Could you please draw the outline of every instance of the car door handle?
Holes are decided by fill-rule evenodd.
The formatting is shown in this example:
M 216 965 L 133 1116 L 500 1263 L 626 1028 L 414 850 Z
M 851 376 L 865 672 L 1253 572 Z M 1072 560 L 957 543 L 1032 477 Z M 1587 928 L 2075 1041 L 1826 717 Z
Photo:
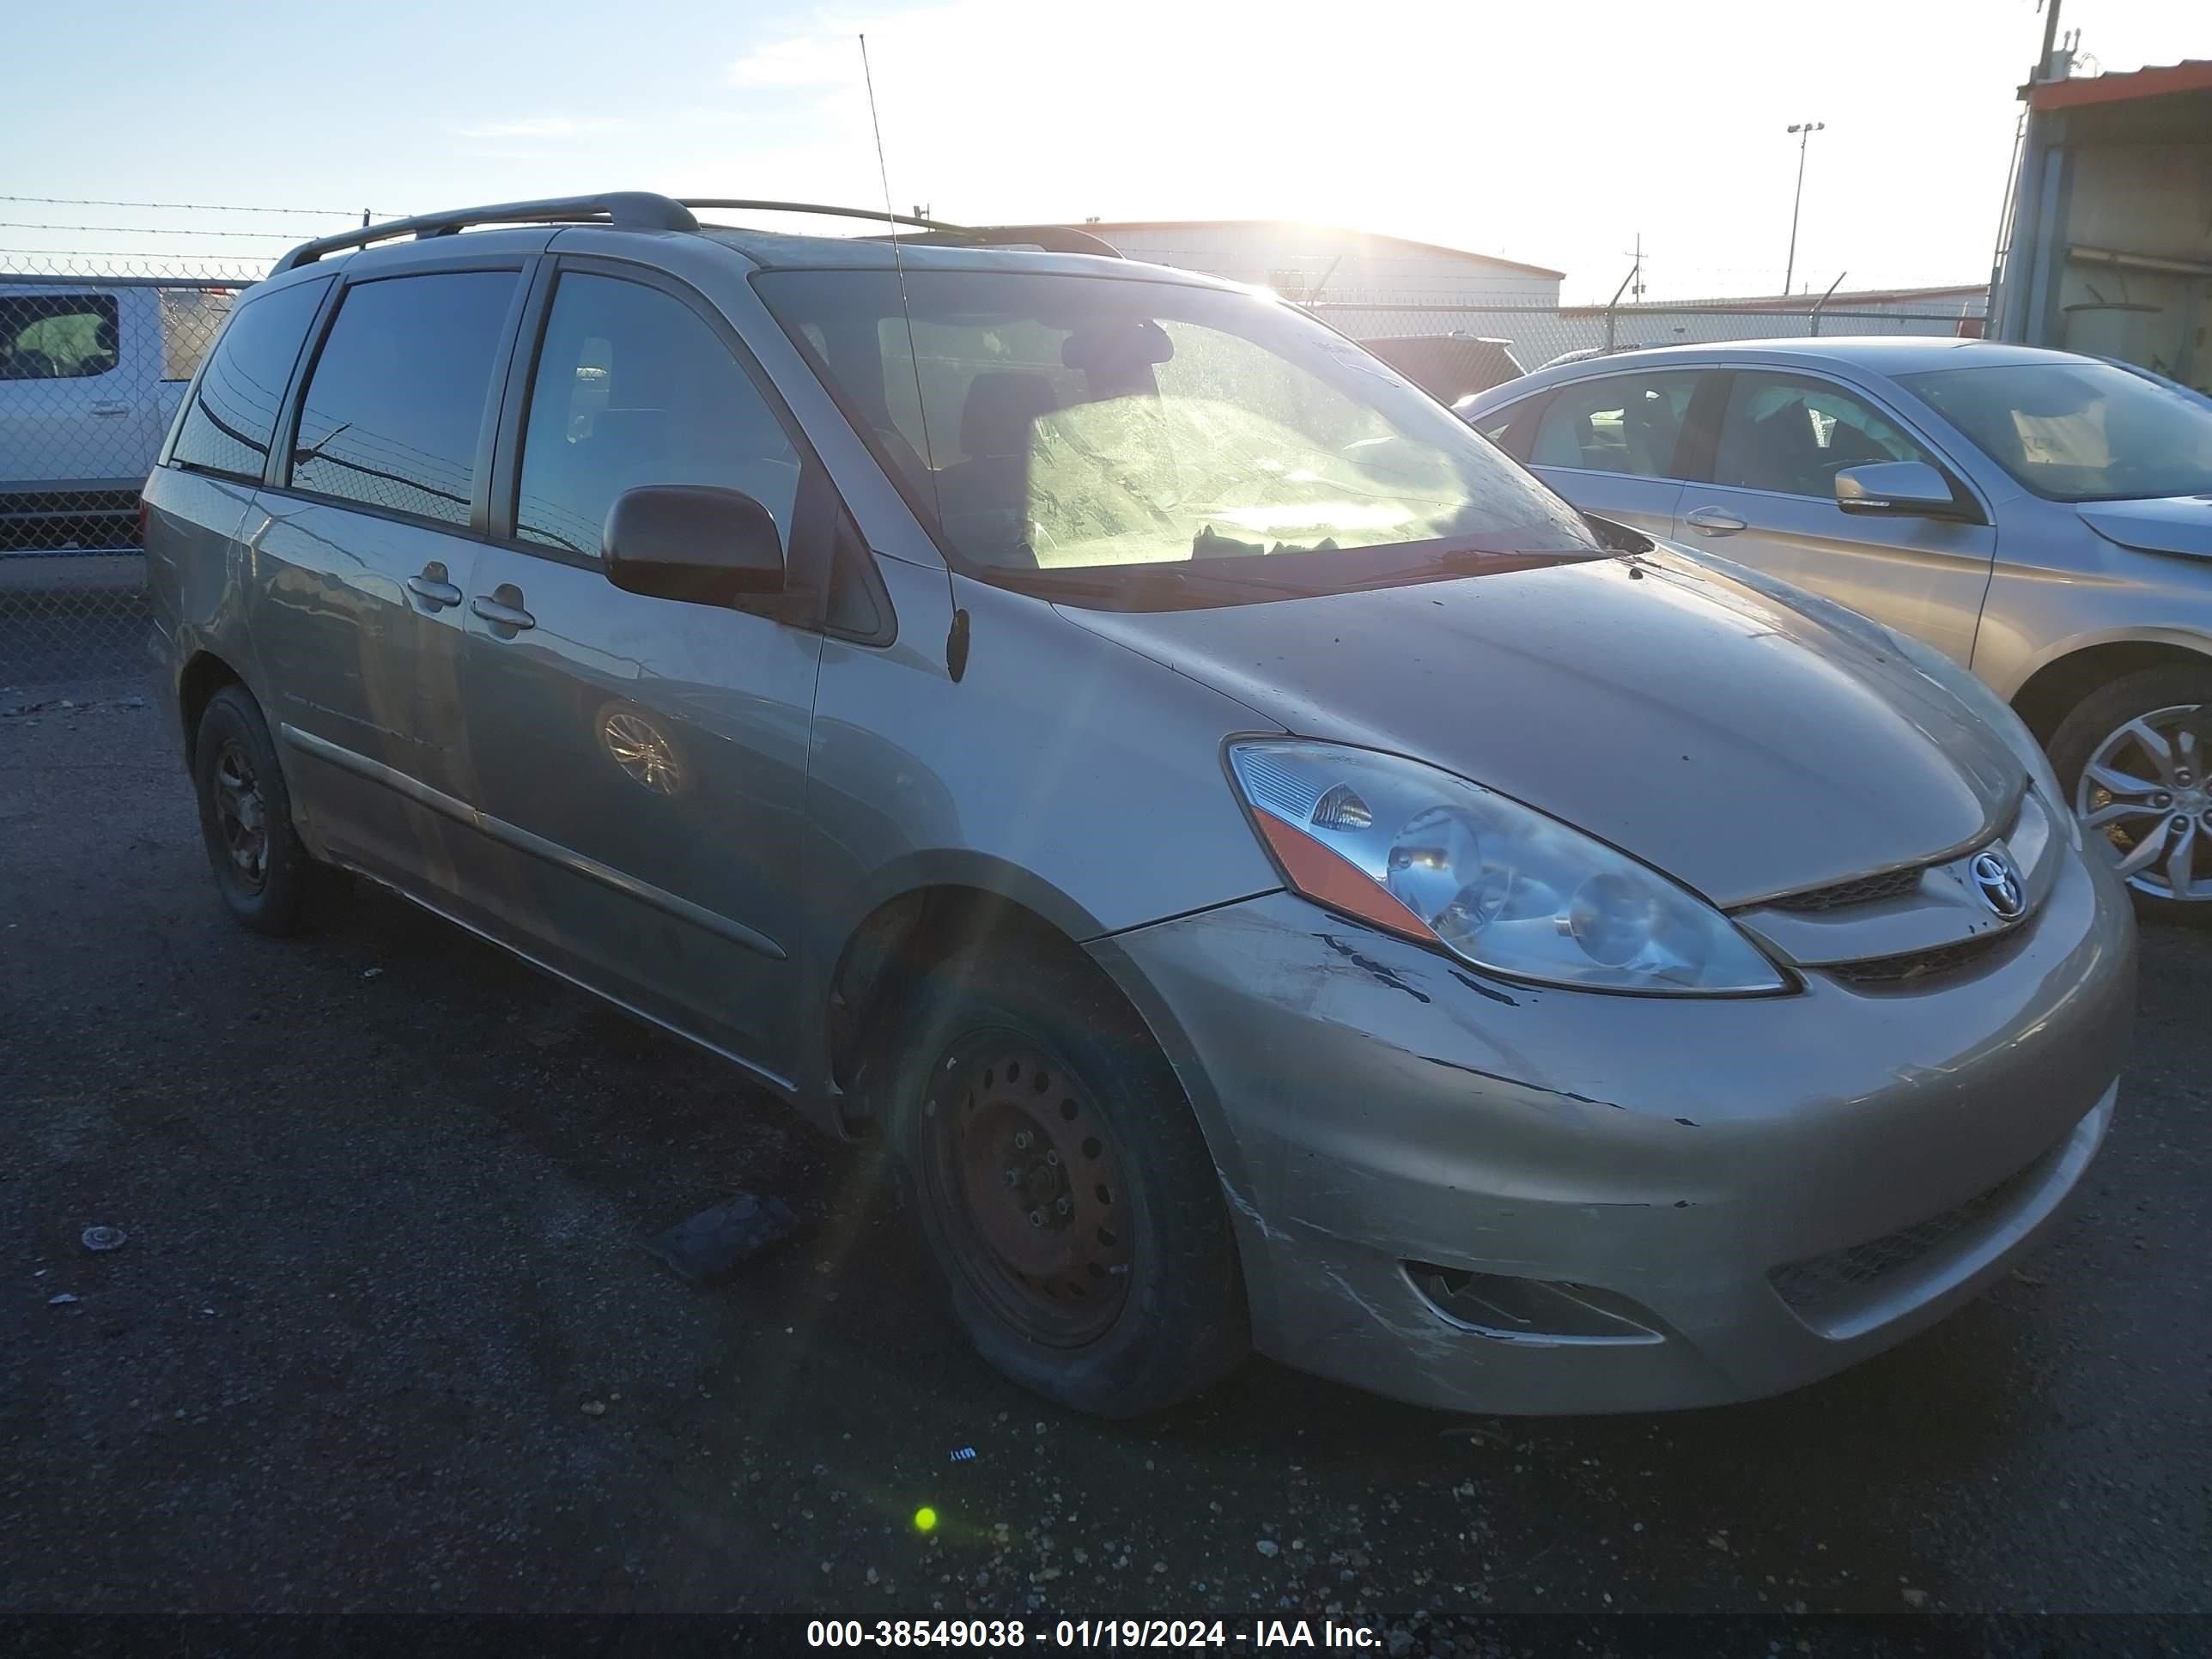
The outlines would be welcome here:
M 123 403 L 96 403 L 92 407 L 91 411 L 95 417 L 106 418 L 125 416 L 131 412 L 131 405 Z
M 1733 534 L 1747 527 L 1746 520 L 1723 508 L 1716 507 L 1705 507 L 1691 511 L 1686 515 L 1685 523 L 1703 534 L 1715 536 Z
M 474 615 L 497 627 L 502 627 L 520 631 L 535 627 L 534 617 L 519 605 L 479 595 L 471 600 L 471 608 Z
M 434 611 L 459 605 L 464 596 L 460 590 L 445 579 L 443 566 L 433 566 L 423 573 L 408 577 L 405 585 L 411 592 Z

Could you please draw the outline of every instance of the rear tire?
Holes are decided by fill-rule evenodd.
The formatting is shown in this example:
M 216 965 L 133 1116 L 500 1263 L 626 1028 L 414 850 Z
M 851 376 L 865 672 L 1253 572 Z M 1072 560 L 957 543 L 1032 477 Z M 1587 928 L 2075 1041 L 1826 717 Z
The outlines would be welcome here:
M 1237 1249 L 1213 1163 L 1175 1075 L 1142 1025 L 1090 964 L 1039 951 L 967 954 L 939 965 L 920 983 L 888 1081 L 887 1121 L 905 1195 L 949 1287 L 954 1311 L 979 1354 L 1013 1382 L 1072 1409 L 1112 1418 L 1150 1414 L 1198 1393 L 1236 1368 L 1249 1348 L 1249 1319 Z
M 218 690 L 208 702 L 195 737 L 193 774 L 203 837 L 218 891 L 234 919 L 252 931 L 281 937 L 299 932 L 311 921 L 315 902 L 334 884 L 336 873 L 312 860 L 295 829 L 287 787 L 270 736 L 255 702 L 243 686 L 233 684 Z
M 2069 804 L 2083 818 L 2084 836 L 2109 842 L 2118 859 L 2139 851 L 2148 860 L 2127 878 L 2139 914 L 2147 918 L 2212 925 L 2212 793 L 2207 793 L 2207 768 L 2212 768 L 2212 667 L 2176 663 L 2143 670 L 2099 688 L 2069 713 L 2052 736 L 2047 750 Z M 2190 896 L 2176 896 L 2170 872 L 2173 851 L 2185 842 Z M 2153 788 L 2117 792 L 2087 773 L 2094 762 L 2102 774 L 2135 779 Z M 2165 742 L 2167 753 L 2128 728 L 2138 720 Z M 2115 812 L 2108 823 L 2092 825 L 2088 817 L 2100 810 Z M 2185 732 L 2194 738 L 2193 754 L 2184 746 Z

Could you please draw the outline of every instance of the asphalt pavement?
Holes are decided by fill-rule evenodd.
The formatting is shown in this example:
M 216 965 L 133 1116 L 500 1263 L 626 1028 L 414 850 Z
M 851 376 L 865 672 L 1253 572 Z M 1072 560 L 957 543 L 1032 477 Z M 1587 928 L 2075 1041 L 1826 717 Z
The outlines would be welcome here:
M 2076 1209 L 2037 1257 L 1964 1312 L 1871 1364 L 1796 1395 L 1725 1410 L 1596 1419 L 1461 1419 L 1400 1407 L 1257 1361 L 1201 1401 L 1135 1425 L 1073 1419 L 1004 1383 L 967 1350 L 868 1150 L 822 1141 L 715 1061 L 625 1020 L 374 889 L 325 933 L 296 942 L 249 936 L 218 910 L 174 744 L 124 678 L 0 692 L 0 1611 L 802 1610 L 857 1617 L 1005 1612 L 1370 1618 L 1437 1648 L 1476 1612 L 2039 1612 L 2155 1614 L 2158 1651 L 2212 1634 L 2212 932 L 2147 930 L 2140 1018 L 2118 1121 Z M 641 1249 L 641 1239 L 738 1189 L 782 1197 L 808 1231 L 718 1289 L 685 1285 Z M 91 1226 L 121 1230 L 119 1249 L 88 1249 Z

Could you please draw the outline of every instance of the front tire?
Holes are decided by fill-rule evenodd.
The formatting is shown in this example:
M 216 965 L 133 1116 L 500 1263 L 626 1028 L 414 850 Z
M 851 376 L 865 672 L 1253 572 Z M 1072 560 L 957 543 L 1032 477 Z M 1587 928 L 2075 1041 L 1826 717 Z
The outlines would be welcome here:
M 312 897 L 330 873 L 311 859 L 295 829 L 286 784 L 270 734 L 255 702 L 241 685 L 233 684 L 218 690 L 205 707 L 195 738 L 193 774 L 204 841 L 219 893 L 233 917 L 249 930 L 280 937 L 299 932 L 307 921 Z
M 955 1313 L 981 1356 L 1014 1382 L 1074 1410 L 1111 1417 L 1143 1416 L 1188 1398 L 1228 1374 L 1249 1351 L 1249 1319 L 1236 1246 L 1213 1163 L 1175 1075 L 1140 1023 L 1089 964 L 1042 952 L 970 953 L 935 968 L 920 985 L 890 1082 L 889 1127 L 905 1194 L 948 1285 Z
M 2125 676 L 2088 696 L 2063 719 L 2048 745 L 2052 764 L 2087 836 L 2108 841 L 2142 915 L 2212 923 L 2212 667 L 2171 663 Z

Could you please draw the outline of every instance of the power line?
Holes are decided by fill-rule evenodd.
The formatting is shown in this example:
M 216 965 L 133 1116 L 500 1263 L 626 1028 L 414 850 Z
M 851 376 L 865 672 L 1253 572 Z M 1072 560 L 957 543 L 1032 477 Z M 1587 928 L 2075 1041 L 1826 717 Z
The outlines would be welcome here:
M 338 210 L 248 206 L 232 204 L 172 203 L 88 198 L 58 198 L 32 196 L 0 195 L 0 202 L 59 205 L 116 207 L 171 210 L 250 212 L 324 217 L 349 217 L 366 210 L 359 207 Z

